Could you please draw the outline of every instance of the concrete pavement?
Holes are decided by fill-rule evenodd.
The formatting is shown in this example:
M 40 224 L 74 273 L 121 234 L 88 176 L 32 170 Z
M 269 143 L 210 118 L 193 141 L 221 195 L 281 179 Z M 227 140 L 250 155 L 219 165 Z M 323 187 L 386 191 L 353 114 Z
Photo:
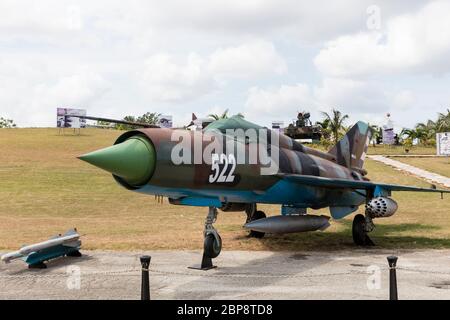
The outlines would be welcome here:
M 17 261 L 7 265 L 0 263 L 0 299 L 139 299 L 141 275 L 139 259 L 139 255 L 148 254 L 152 256 L 150 272 L 151 294 L 152 299 L 388 299 L 389 292 L 387 263 L 386 256 L 394 254 L 399 256 L 398 287 L 400 299 L 450 299 L 450 250 L 411 250 L 394 252 L 376 249 L 356 249 L 352 251 L 309 252 L 224 251 L 214 262 L 219 268 L 208 271 L 187 270 L 187 266 L 200 262 L 202 252 L 196 251 L 112 252 L 106 251 L 83 251 L 83 258 L 62 258 L 50 262 L 45 270 L 29 270 L 23 262 Z

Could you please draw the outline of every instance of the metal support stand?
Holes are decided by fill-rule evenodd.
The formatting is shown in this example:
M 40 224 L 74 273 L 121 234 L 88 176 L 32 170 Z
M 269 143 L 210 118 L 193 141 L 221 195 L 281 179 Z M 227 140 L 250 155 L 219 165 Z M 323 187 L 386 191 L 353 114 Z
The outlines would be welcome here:
M 37 263 L 28 265 L 28 268 L 31 269 L 46 269 L 47 267 L 47 265 L 43 262 L 39 262 Z
M 217 219 L 218 212 L 216 207 L 209 207 L 208 215 L 207 216 L 205 221 L 204 236 L 205 239 L 208 234 L 212 234 L 216 237 L 218 237 L 217 231 L 215 229 L 213 225 L 213 224 Z M 205 254 L 205 250 L 203 250 L 203 252 L 202 261 L 200 265 L 196 265 L 188 267 L 189 269 L 202 270 L 206 271 L 217 267 L 218 266 L 214 266 L 212 262 L 212 258 Z
M 389 256 L 387 258 L 389 266 L 390 278 L 390 300 L 398 300 L 397 284 L 396 273 L 396 265 L 398 258 L 395 256 Z
M 209 207 L 208 215 L 207 215 L 205 223 L 204 234 L 204 238 L 209 233 L 217 234 L 217 232 L 212 224 L 216 222 L 218 213 L 217 208 L 213 207 Z
M 248 223 L 252 221 L 252 218 L 256 211 L 257 211 L 257 207 L 255 203 L 251 203 L 249 204 L 248 204 L 245 211 L 247 216 L 245 224 L 246 223 Z
M 371 240 L 367 233 L 368 233 L 372 232 L 375 228 L 375 226 L 373 222 L 373 220 L 370 213 L 366 210 L 365 215 L 365 220 L 364 229 L 366 233 L 365 242 L 365 246 L 375 246 L 374 242 Z
M 213 265 L 212 258 L 206 256 L 205 253 L 203 253 L 202 260 L 201 264 L 188 267 L 190 269 L 202 270 L 206 271 L 212 269 L 217 268 L 217 266 Z
M 71 257 L 80 257 L 83 255 L 79 252 L 81 251 L 76 250 L 74 251 L 72 251 L 66 254 L 66 256 Z
M 375 228 L 375 226 L 373 222 L 373 220 L 369 213 L 366 212 L 365 215 L 365 223 L 364 228 L 366 233 L 372 232 Z
M 151 259 L 151 257 L 149 256 L 142 256 L 141 255 L 140 260 L 142 267 L 142 271 L 141 292 L 141 300 L 150 300 L 150 294 L 149 273 L 149 267 Z

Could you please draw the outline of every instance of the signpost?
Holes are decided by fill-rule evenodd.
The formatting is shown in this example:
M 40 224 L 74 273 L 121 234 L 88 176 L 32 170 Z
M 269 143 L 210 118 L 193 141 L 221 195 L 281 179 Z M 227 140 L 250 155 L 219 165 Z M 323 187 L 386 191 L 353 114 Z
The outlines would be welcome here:
M 450 132 L 445 132 L 443 133 L 437 133 L 436 136 L 437 156 L 447 156 L 450 160 Z
M 157 124 L 159 126 L 162 128 L 172 128 L 173 124 L 172 115 L 161 115 L 160 117 L 159 115 L 159 120 Z
M 272 121 L 272 130 L 279 131 L 281 133 L 285 132 L 284 131 L 284 121 Z
M 86 119 L 81 118 L 78 116 L 86 116 L 86 110 L 84 109 L 61 108 L 57 108 L 57 126 L 59 129 L 59 133 L 64 132 L 64 128 L 73 128 L 75 133 L 77 128 L 80 134 L 80 128 L 86 128 Z

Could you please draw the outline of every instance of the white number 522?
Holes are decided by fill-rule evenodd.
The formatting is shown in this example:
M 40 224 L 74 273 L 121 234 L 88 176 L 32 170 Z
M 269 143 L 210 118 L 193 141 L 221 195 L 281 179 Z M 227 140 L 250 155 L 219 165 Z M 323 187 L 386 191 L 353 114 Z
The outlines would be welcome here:
M 209 175 L 209 183 L 213 183 L 216 182 L 220 183 L 229 182 L 233 182 L 235 177 L 234 173 L 236 166 L 236 162 L 234 154 L 229 154 L 228 156 L 225 154 L 212 154 L 212 167 L 211 165 L 212 174 Z M 223 165 L 222 169 L 220 165 Z

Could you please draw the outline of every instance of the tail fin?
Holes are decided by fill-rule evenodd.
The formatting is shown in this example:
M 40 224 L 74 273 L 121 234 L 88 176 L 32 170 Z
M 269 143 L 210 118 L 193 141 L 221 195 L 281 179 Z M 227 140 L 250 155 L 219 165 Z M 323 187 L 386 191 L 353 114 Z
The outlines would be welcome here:
M 346 134 L 328 153 L 331 154 L 336 158 L 336 162 L 341 165 L 349 168 L 362 169 L 370 140 L 371 134 L 368 124 L 358 121 Z

